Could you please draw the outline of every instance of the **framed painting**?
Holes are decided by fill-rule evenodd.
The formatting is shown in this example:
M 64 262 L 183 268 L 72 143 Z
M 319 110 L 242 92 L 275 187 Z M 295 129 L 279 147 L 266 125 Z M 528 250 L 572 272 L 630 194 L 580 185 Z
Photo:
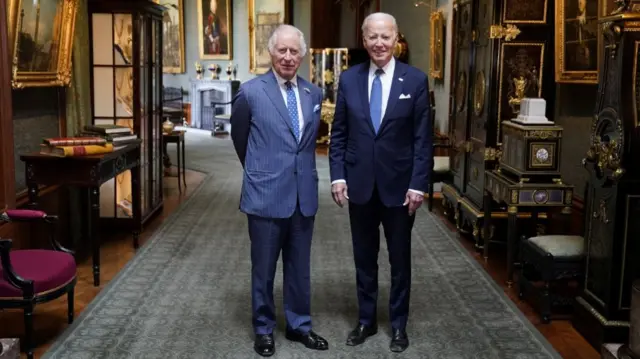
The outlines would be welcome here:
M 429 75 L 434 79 L 443 79 L 444 71 L 444 42 L 445 20 L 442 11 L 433 11 L 430 16 L 430 48 Z
M 271 67 L 271 59 L 268 50 L 268 40 L 274 30 L 281 24 L 290 24 L 290 0 L 249 0 L 249 4 L 248 8 L 249 14 L 249 40 L 250 72 L 256 74 L 261 74 L 267 72 Z
M 183 0 L 153 0 L 166 8 L 163 18 L 163 73 L 185 73 L 185 45 L 184 20 L 184 13 Z
M 200 58 L 210 60 L 231 60 L 233 57 L 232 14 L 232 0 L 197 0 L 198 18 L 199 40 Z
M 12 88 L 65 86 L 69 84 L 71 77 L 71 60 L 76 14 L 78 6 L 78 0 L 6 0 L 9 7 L 7 15 L 10 45 L 12 53 Z
M 603 5 L 607 0 L 594 1 L 582 0 L 557 0 L 555 4 L 555 52 L 556 56 L 555 69 L 555 80 L 559 83 L 571 83 L 594 84 L 598 82 L 599 50 L 599 45 L 602 36 L 598 30 L 598 19 L 603 12 Z

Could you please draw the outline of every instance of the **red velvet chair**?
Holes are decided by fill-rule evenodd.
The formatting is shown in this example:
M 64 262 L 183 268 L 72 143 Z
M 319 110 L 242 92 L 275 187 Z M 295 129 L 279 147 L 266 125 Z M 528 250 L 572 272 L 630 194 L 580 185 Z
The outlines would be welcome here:
M 0 309 L 22 308 L 24 312 L 25 337 L 24 346 L 28 359 L 32 359 L 34 350 L 33 335 L 33 313 L 35 305 L 53 300 L 67 293 L 68 299 L 68 323 L 72 324 L 74 317 L 74 290 L 76 283 L 76 263 L 72 251 L 64 248 L 55 240 L 55 228 L 58 218 L 41 211 L 29 210 L 6 210 L 0 217 L 0 221 L 7 222 L 47 223 L 50 227 L 50 240 L 53 250 L 39 249 L 11 250 L 12 241 L 7 239 L 0 239 Z

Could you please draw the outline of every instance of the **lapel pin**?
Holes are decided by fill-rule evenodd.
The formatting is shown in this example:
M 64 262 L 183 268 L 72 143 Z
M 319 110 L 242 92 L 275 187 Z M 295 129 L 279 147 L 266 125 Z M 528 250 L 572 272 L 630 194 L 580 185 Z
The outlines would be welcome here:
M 398 78 L 398 80 L 402 82 L 403 80 L 403 78 Z
M 304 90 L 305 92 L 310 93 L 310 89 L 305 87 Z

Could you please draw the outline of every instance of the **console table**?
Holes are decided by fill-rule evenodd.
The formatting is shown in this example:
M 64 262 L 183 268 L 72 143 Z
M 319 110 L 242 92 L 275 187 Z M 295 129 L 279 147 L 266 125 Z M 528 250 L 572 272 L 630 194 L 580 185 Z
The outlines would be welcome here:
M 38 204 L 39 185 L 74 186 L 84 188 L 88 191 L 88 205 L 91 213 L 83 222 L 87 223 L 85 236 L 88 238 L 92 251 L 94 286 L 100 286 L 100 233 L 99 229 L 100 213 L 100 185 L 131 169 L 132 187 L 132 200 L 133 216 L 129 218 L 110 217 L 104 219 L 113 221 L 112 225 L 123 225 L 132 230 L 134 249 L 139 247 L 138 241 L 142 226 L 141 216 L 140 153 L 140 143 L 135 143 L 119 149 L 107 154 L 75 157 L 60 157 L 38 154 L 31 154 L 21 155 L 20 159 L 25 162 L 26 180 L 28 190 L 29 206 L 35 209 Z

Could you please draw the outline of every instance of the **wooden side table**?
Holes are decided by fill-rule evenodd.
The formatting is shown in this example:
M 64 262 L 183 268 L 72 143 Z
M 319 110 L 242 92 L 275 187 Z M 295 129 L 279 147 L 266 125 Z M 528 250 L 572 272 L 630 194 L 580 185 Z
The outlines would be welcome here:
M 185 152 L 185 137 L 184 135 L 186 131 L 174 131 L 170 134 L 163 134 L 163 146 L 166 153 L 167 149 L 167 144 L 171 143 L 175 143 L 177 151 L 177 169 L 178 185 L 180 193 L 182 192 L 182 186 L 186 187 L 186 183 Z M 167 159 L 169 155 L 165 153 Z
M 565 226 L 569 227 L 574 186 L 565 184 L 559 180 L 549 183 L 530 183 L 523 181 L 517 181 L 500 173 L 499 169 L 486 172 L 484 195 L 484 215 L 483 232 L 484 238 L 489 238 L 491 230 L 491 214 L 496 202 L 500 205 L 506 205 L 508 214 L 507 243 L 507 283 L 510 288 L 512 284 L 515 259 L 519 248 L 519 236 L 517 228 L 518 213 L 524 210 L 531 211 L 531 220 L 536 221 L 541 212 L 549 212 L 554 209 L 559 209 L 566 217 Z M 484 244 L 484 257 L 488 259 L 489 243 L 487 240 Z

